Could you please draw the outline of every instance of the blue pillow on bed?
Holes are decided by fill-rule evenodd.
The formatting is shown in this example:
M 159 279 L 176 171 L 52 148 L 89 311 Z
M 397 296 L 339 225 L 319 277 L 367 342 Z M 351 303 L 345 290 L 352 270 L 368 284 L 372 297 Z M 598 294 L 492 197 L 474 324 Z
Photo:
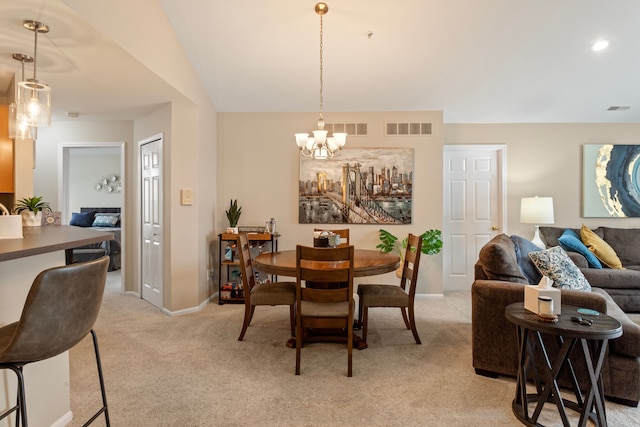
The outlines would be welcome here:
M 115 215 L 103 215 L 97 214 L 93 222 L 92 227 L 116 227 L 119 220 L 119 216 Z
M 96 211 L 92 211 L 84 213 L 73 212 L 72 217 L 68 225 L 83 227 L 91 227 L 93 224 Z
M 591 268 L 602 269 L 602 265 L 598 258 L 584 245 L 577 233 L 570 229 L 566 229 L 558 239 L 558 242 L 561 247 L 567 251 L 577 252 L 585 257 L 588 263 Z

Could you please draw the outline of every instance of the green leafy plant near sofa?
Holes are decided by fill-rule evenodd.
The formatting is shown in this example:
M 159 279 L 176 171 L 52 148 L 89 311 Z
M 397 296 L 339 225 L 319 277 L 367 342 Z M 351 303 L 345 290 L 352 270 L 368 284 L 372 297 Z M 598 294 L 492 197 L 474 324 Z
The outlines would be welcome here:
M 400 256 L 401 262 L 404 261 L 404 254 L 407 244 L 407 237 L 401 241 L 394 235 L 383 229 L 379 229 L 379 239 L 382 242 L 375 247 L 386 253 L 393 252 Z M 439 253 L 442 247 L 442 234 L 440 230 L 435 229 L 431 229 L 424 232 L 421 236 L 423 240 L 421 253 L 428 255 L 433 255 Z

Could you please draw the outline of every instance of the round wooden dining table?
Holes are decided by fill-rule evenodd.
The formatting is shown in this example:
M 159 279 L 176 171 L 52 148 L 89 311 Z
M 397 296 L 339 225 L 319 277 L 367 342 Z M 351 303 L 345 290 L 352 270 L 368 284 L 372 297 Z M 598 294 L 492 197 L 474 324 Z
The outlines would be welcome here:
M 394 271 L 400 266 L 400 257 L 391 253 L 383 253 L 377 250 L 354 249 L 354 277 L 362 277 L 382 274 Z M 269 274 L 296 277 L 296 250 L 286 250 L 286 251 L 263 253 L 258 255 L 254 260 L 255 267 L 262 272 Z M 354 343 L 354 348 L 361 350 L 367 348 L 367 343 L 354 333 L 353 335 Z M 295 339 L 293 338 L 287 342 L 287 347 L 295 348 Z
M 394 271 L 400 266 L 400 257 L 392 253 L 383 253 L 377 250 L 354 249 L 354 277 L 362 277 L 382 274 Z M 296 277 L 296 249 L 283 251 L 264 253 L 260 254 L 254 259 L 255 267 L 262 272 L 269 274 Z

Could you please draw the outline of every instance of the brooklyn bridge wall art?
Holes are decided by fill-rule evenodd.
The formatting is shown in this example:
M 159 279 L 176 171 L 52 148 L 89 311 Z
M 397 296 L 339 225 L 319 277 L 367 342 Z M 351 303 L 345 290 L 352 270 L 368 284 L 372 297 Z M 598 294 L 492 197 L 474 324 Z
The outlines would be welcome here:
M 640 217 L 640 145 L 588 144 L 584 144 L 583 149 L 583 217 Z
M 414 155 L 413 148 L 345 148 L 337 158 L 322 160 L 300 157 L 299 182 L 299 223 L 328 224 L 412 224 L 412 188 Z

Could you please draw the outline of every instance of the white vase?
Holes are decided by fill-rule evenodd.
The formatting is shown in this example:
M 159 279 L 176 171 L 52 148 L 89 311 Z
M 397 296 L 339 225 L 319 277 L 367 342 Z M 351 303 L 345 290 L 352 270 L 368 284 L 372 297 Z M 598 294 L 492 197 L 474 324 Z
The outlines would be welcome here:
M 42 216 L 42 211 L 35 213 L 32 211 L 21 211 L 23 227 L 24 226 L 41 226 Z

